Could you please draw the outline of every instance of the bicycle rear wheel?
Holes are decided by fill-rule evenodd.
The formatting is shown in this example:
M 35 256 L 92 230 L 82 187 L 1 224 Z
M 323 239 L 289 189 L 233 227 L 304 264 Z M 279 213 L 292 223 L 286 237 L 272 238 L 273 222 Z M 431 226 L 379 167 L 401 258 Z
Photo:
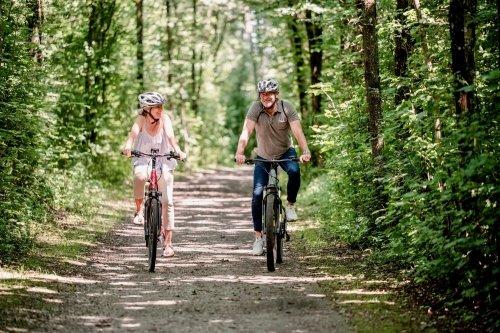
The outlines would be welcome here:
M 149 214 L 147 221 L 147 234 L 148 256 L 148 264 L 149 272 L 154 272 L 155 268 L 156 257 L 157 249 L 158 225 L 160 225 L 161 213 L 159 200 L 155 198 L 151 198 L 150 205 L 148 210 Z
M 266 238 L 266 247 L 267 265 L 268 271 L 272 272 L 275 271 L 275 267 L 277 256 L 277 244 L 276 240 L 277 236 L 276 229 L 276 218 L 275 203 L 275 199 L 274 195 L 270 195 L 266 197 L 265 214 Z

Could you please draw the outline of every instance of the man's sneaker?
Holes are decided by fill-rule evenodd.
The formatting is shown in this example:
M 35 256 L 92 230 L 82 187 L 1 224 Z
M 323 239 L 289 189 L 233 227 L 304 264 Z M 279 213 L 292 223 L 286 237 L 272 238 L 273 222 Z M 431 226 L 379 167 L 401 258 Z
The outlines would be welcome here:
M 292 222 L 290 221 L 295 221 L 299 218 L 298 217 L 296 213 L 293 205 L 289 205 L 289 204 L 285 206 L 285 212 L 287 220 L 287 221 Z
M 256 256 L 259 256 L 263 254 L 264 252 L 264 241 L 262 237 L 256 239 L 253 245 L 252 254 Z
M 144 222 L 144 218 L 142 210 L 141 212 L 136 212 L 133 219 L 133 224 L 140 225 L 142 225 Z

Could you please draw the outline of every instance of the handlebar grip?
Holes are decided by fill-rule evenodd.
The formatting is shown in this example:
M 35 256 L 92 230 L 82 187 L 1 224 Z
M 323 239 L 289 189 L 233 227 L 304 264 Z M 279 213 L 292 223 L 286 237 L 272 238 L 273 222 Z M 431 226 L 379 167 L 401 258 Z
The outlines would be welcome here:
M 139 157 L 141 156 L 141 152 L 137 150 L 132 150 L 131 153 L 132 156 Z

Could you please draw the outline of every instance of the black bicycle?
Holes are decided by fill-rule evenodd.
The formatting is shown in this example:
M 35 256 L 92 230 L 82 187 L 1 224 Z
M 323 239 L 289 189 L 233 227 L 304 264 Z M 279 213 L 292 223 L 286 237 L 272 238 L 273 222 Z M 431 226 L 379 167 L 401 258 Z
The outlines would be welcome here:
M 267 267 L 270 272 L 275 271 L 276 263 L 283 263 L 283 239 L 289 242 L 290 238 L 287 229 L 287 222 L 285 210 L 281 198 L 281 188 L 279 187 L 278 170 L 279 162 L 299 161 L 298 157 L 291 158 L 274 160 L 258 159 L 249 159 L 245 160 L 245 164 L 254 164 L 255 162 L 270 163 L 269 178 L 268 183 L 264 189 L 263 202 L 263 230 L 266 236 L 266 247 Z
M 179 160 L 180 156 L 174 152 L 170 152 L 166 154 L 158 154 L 159 150 L 157 149 L 152 149 L 150 154 L 141 152 L 136 150 L 131 150 L 131 155 L 137 157 L 147 156 L 151 158 L 151 172 L 148 181 L 149 184 L 148 189 L 145 194 L 144 213 L 144 230 L 146 245 L 148 249 L 148 262 L 149 272 L 154 272 L 156 260 L 157 246 L 161 231 L 161 214 L 162 204 L 160 198 L 162 194 L 159 190 L 158 185 L 158 181 L 159 177 L 156 170 L 156 166 L 157 158 L 164 157 L 168 159 L 174 158 Z

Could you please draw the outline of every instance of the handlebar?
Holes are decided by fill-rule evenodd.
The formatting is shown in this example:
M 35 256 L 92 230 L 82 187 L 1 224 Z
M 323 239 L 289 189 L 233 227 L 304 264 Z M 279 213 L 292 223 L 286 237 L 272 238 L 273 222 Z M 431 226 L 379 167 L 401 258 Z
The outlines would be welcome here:
M 300 162 L 300 159 L 297 157 L 290 157 L 292 158 L 280 159 L 274 159 L 270 160 L 264 159 L 246 159 L 244 163 L 250 165 L 255 163 L 256 162 L 273 163 L 286 162 L 291 161 Z
M 172 151 L 166 154 L 158 154 L 154 152 L 152 154 L 150 153 L 146 153 L 136 150 L 131 150 L 131 156 L 138 157 L 146 156 L 151 157 L 157 157 L 155 158 L 162 157 L 167 157 L 167 159 L 171 159 L 172 158 L 177 160 L 181 160 L 180 155 Z M 122 154 L 123 156 L 123 151 Z

